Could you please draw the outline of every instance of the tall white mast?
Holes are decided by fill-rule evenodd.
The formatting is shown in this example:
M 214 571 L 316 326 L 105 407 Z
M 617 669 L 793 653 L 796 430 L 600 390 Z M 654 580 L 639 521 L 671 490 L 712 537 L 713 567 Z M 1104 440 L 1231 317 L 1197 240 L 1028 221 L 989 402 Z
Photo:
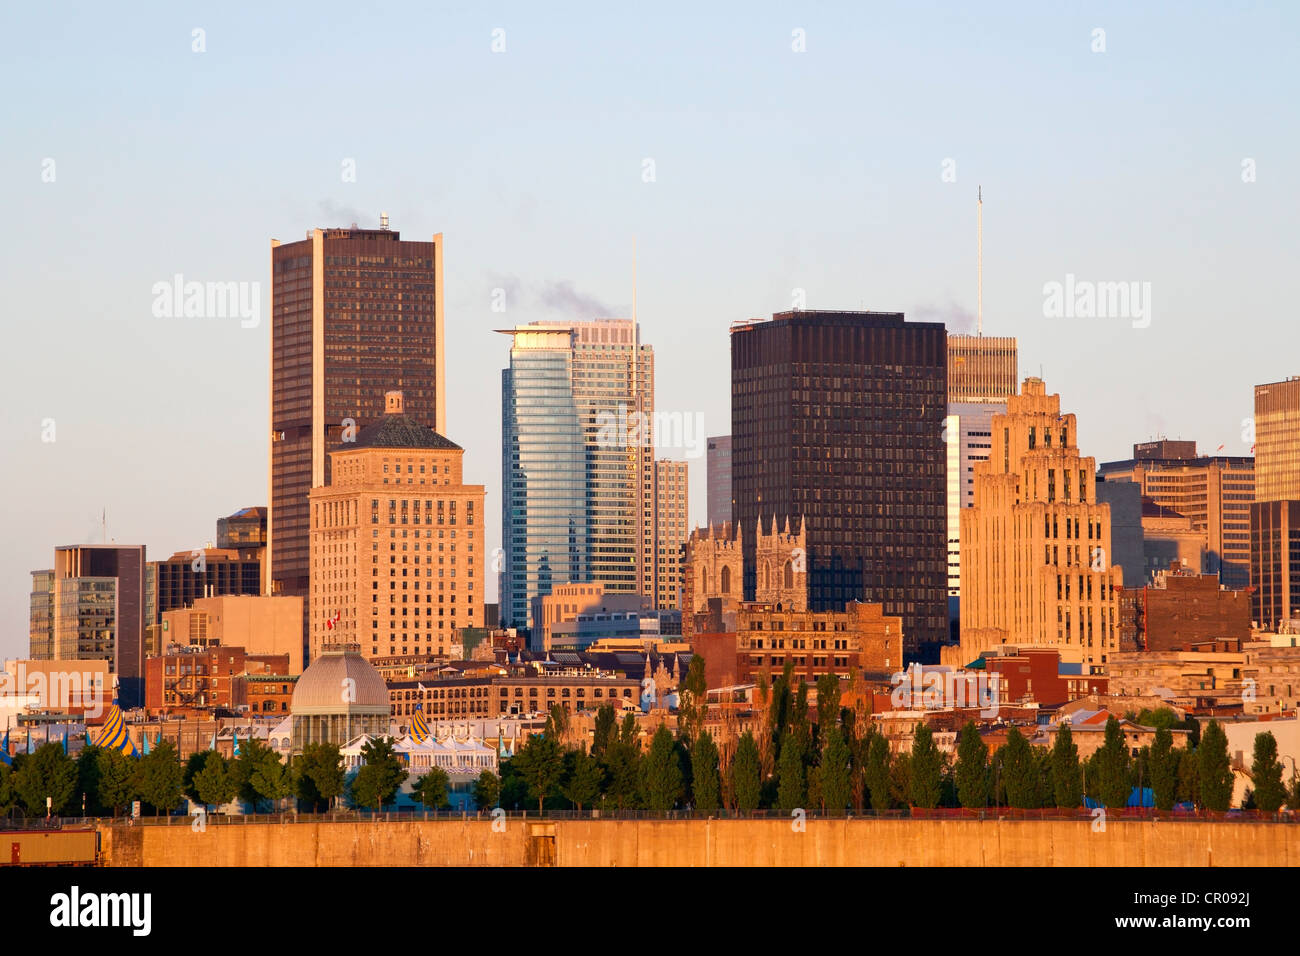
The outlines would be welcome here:
M 978 259 L 977 268 L 977 334 L 982 337 L 982 185 L 978 189 L 977 216 L 977 255 Z

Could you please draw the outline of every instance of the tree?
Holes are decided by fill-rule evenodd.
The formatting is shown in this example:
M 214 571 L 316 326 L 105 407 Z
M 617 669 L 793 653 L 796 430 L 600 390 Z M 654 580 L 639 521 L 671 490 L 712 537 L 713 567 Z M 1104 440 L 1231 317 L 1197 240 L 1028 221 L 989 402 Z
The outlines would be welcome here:
M 679 695 L 679 729 L 685 740 L 696 741 L 703 727 L 707 706 L 707 683 L 705 675 L 705 659 L 698 653 L 693 653 Z
M 0 763 L 0 814 L 6 814 L 15 806 L 18 799 L 14 787 L 14 779 L 15 773 L 9 764 Z
M 432 767 L 429 771 L 418 778 L 413 788 L 413 796 L 424 806 L 429 809 L 438 810 L 450 807 L 451 803 L 450 798 L 449 776 L 445 770 L 439 767 Z
M 1228 745 L 1226 735 L 1218 721 L 1211 720 L 1205 728 L 1200 745 L 1197 749 L 1199 786 L 1202 806 L 1211 811 L 1223 812 L 1230 808 L 1233 790 L 1233 777 L 1228 752 Z
M 74 804 L 76 794 L 81 794 L 84 799 L 84 805 L 89 815 L 102 816 L 108 809 L 100 803 L 100 792 L 102 788 L 101 771 L 98 755 L 104 749 L 91 745 L 85 745 L 75 760 L 77 772 L 77 781 L 74 793 Z
M 1036 783 L 1036 768 L 1034 764 L 1032 749 L 1018 727 L 1012 726 L 1008 732 L 1006 743 L 1000 749 L 1000 776 L 1005 789 L 1007 805 L 1019 809 L 1026 809 L 1035 807 Z
M 891 791 L 891 755 L 888 741 L 878 732 L 873 731 L 869 736 L 870 741 L 867 748 L 867 759 L 864 771 L 865 785 L 869 794 L 872 809 L 877 811 L 888 810 L 892 806 Z
M 662 723 L 653 736 L 648 754 L 642 764 L 641 777 L 643 799 L 646 809 L 656 813 L 663 814 L 672 809 L 682 793 L 682 775 L 674 749 L 673 735 Z
M 777 766 L 778 781 L 777 800 L 777 808 L 788 812 L 803 807 L 806 801 L 806 791 L 803 758 L 793 727 L 781 744 Z
M 635 740 L 635 727 L 630 734 L 620 734 L 610 743 L 603 758 L 603 765 L 607 782 L 604 801 L 619 812 L 637 805 L 640 780 L 640 769 L 641 755 Z
M 130 805 L 137 795 L 135 769 L 131 759 L 120 751 L 112 748 L 89 748 L 96 751 L 95 757 L 98 765 L 99 787 L 97 801 L 102 808 L 108 810 L 114 818 L 119 811 Z
M 241 745 L 241 752 L 230 764 L 228 769 L 237 787 L 237 795 L 240 800 L 255 805 L 261 800 L 267 799 L 272 800 L 280 798 L 260 791 L 253 779 L 260 776 L 264 784 L 270 784 L 275 776 L 275 771 L 268 769 L 272 765 L 280 766 L 280 758 L 274 751 L 260 741 L 251 738 Z
M 750 731 L 746 731 L 740 738 L 730 769 L 732 789 L 736 803 L 736 808 L 742 812 L 749 813 L 758 808 L 761 794 L 761 759 L 756 741 Z
M 695 809 L 705 812 L 714 812 L 721 807 L 721 782 L 719 766 L 720 761 L 719 752 L 709 731 L 702 731 L 696 739 L 695 744 L 691 751 L 691 758 Z
M 1104 743 L 1095 756 L 1095 771 L 1097 778 L 1097 792 L 1100 799 L 1107 808 L 1122 808 L 1126 806 L 1131 793 L 1130 772 L 1130 754 L 1118 720 L 1112 715 L 1107 720 Z
M 911 754 L 908 794 L 910 803 L 915 807 L 930 809 L 937 807 L 941 796 L 944 758 L 934 742 L 932 730 L 925 723 L 917 723 Z
M 840 813 L 848 807 L 852 799 L 851 769 L 851 752 L 843 731 L 837 724 L 833 723 L 823 733 L 823 745 L 819 770 L 821 795 L 821 801 L 826 809 L 833 813 Z M 835 704 L 838 710 L 838 699 Z M 819 705 L 821 700 L 819 689 Z
M 581 812 L 585 806 L 590 807 L 600 795 L 604 776 L 604 772 L 599 762 L 584 750 L 570 751 L 566 761 L 569 765 L 567 779 L 562 788 L 563 795 Z
M 472 789 L 473 800 L 477 808 L 482 809 L 494 807 L 499 803 L 501 792 L 501 779 L 491 771 L 484 769 L 480 774 Z
M 539 815 L 543 812 L 543 802 L 560 781 L 563 773 L 564 755 L 559 743 L 551 736 L 545 735 L 530 738 L 511 763 L 527 787 L 531 797 L 537 801 Z
M 1056 738 L 1049 757 L 1050 777 L 1053 803 L 1056 807 L 1066 809 L 1077 809 L 1083 806 L 1083 794 L 1082 769 L 1079 761 L 1077 745 L 1073 744 L 1071 724 L 1067 721 L 1061 721 L 1058 725 Z
M 836 674 L 831 673 L 820 676 L 816 681 L 817 699 L 818 731 L 823 739 L 831 726 L 839 722 L 840 711 L 841 691 L 839 685 L 839 678 Z
M 1186 803 L 1196 806 L 1200 806 L 1199 763 L 1199 758 L 1196 751 L 1187 748 L 1174 751 L 1178 758 L 1178 769 L 1177 800 L 1181 803 Z
M 47 796 L 51 801 L 50 810 L 53 815 L 58 816 L 64 808 L 72 803 L 78 780 L 77 766 L 63 750 L 62 742 L 49 742 L 42 745 L 24 760 L 14 775 L 13 785 L 14 791 L 30 815 L 39 815 L 45 813 Z
M 260 760 L 252 769 L 249 779 L 249 784 L 253 792 L 258 798 L 276 803 L 289 796 L 292 790 L 292 782 L 288 769 L 272 751 L 270 758 Z
M 1256 734 L 1255 738 L 1251 773 L 1255 800 L 1258 809 L 1267 813 L 1273 813 L 1280 809 L 1287 797 L 1287 790 L 1282 781 L 1283 767 L 1277 757 L 1277 746 L 1275 738 L 1271 732 Z
M 175 745 L 169 741 L 163 741 L 151 750 L 149 754 L 141 757 L 136 763 L 136 788 L 142 800 L 154 808 L 156 814 L 163 812 L 169 813 L 179 805 L 182 799 L 183 768 L 179 762 Z
M 1169 708 L 1162 708 L 1153 709 L 1143 709 L 1137 716 L 1135 722 L 1140 725 L 1160 729 L 1172 729 L 1180 722 L 1176 712 Z
M 201 802 L 194 785 L 194 778 L 204 767 L 207 754 L 212 751 L 195 751 L 189 755 L 184 765 L 182 777 L 182 791 L 184 795 L 196 803 Z
M 596 713 L 591 751 L 592 756 L 599 758 L 603 757 L 610 743 L 617 739 L 618 734 L 616 714 L 613 705 L 607 703 L 601 705 Z
M 989 800 L 989 783 L 988 748 L 982 738 L 974 721 L 968 721 L 963 728 L 959 739 L 955 772 L 957 796 L 961 806 L 968 809 L 987 808 Z
M 1150 751 L 1149 762 L 1154 803 L 1157 808 L 1163 811 L 1171 811 L 1174 805 L 1177 793 L 1179 754 L 1172 748 L 1172 735 L 1169 727 L 1160 727 L 1156 733 L 1153 745 Z
M 317 810 L 321 803 L 328 804 L 343 793 L 345 776 L 342 764 L 341 754 L 337 745 L 325 743 L 313 743 L 305 745 L 302 753 L 293 761 L 292 768 L 294 792 L 298 798 L 312 805 L 313 810 Z
M 221 806 L 233 800 L 238 791 L 238 785 L 224 757 L 216 751 L 207 751 L 204 766 L 194 777 L 194 785 L 200 802 L 209 806 Z
M 385 736 L 368 740 L 362 747 L 361 752 L 364 762 L 352 782 L 352 799 L 355 805 L 372 807 L 377 811 L 381 810 L 383 805 L 393 801 L 401 785 L 408 775 L 406 766 L 394 751 L 393 741 Z
M 560 703 L 553 703 L 550 708 L 544 730 L 544 735 L 552 739 L 562 746 L 569 728 L 569 716 L 567 711 Z

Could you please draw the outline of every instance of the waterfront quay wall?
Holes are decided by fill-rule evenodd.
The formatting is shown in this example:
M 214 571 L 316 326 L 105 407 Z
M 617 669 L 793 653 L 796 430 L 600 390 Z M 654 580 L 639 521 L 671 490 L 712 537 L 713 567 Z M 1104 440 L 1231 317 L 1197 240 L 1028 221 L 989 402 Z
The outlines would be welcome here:
M 1172 821 L 1113 821 L 1101 832 L 1088 821 L 806 819 L 801 830 L 785 820 L 541 820 L 512 818 L 494 823 L 487 818 L 395 821 L 212 823 L 198 830 L 189 825 L 101 826 L 102 860 L 108 866 L 224 866 L 247 867 L 310 866 L 959 866 L 1300 866 L 1300 825 L 1251 822 Z

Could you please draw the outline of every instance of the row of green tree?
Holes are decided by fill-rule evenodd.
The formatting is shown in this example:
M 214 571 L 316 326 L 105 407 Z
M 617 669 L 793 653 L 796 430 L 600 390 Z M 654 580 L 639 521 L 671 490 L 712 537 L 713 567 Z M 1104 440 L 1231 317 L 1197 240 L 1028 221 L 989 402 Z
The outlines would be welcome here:
M 1102 747 L 1082 761 L 1069 724 L 1061 722 L 1052 748 L 1033 746 L 1018 727 L 1009 728 L 1005 742 L 991 753 L 973 721 L 962 729 L 953 758 L 939 749 L 929 727 L 917 724 L 910 749 L 894 754 L 889 741 L 872 725 L 857 734 L 854 711 L 842 707 L 839 680 L 831 674 L 817 681 L 816 721 L 810 718 L 807 687 L 788 669 L 760 693 L 768 716 L 761 731 L 742 734 L 724 771 L 717 743 L 703 727 L 703 658 L 694 656 L 684 685 L 677 735 L 661 724 L 644 750 L 638 744 L 635 716 L 625 715 L 620 725 L 610 704 L 598 710 L 591 749 L 561 746 L 566 731 L 564 711 L 554 708 L 545 734 L 530 739 L 502 768 L 499 802 L 505 808 L 639 810 L 661 813 L 681 806 L 701 810 L 816 809 L 826 812 L 948 807 L 1081 808 L 1085 795 L 1108 808 L 1126 807 L 1135 788 L 1149 789 L 1155 806 L 1168 811 L 1178 803 L 1223 812 L 1232 804 L 1233 782 L 1225 732 L 1212 720 L 1198 741 L 1196 721 L 1180 724 L 1172 711 L 1142 712 L 1136 719 L 1157 728 L 1153 743 L 1134 754 L 1114 716 L 1107 721 Z M 1286 786 L 1272 733 L 1257 735 L 1251 771 L 1253 785 L 1244 806 L 1271 812 L 1286 804 L 1300 810 L 1300 779 Z M 1190 729 L 1185 746 L 1175 746 L 1175 729 Z
M 80 815 L 82 807 L 89 816 L 118 816 L 139 799 L 146 813 L 170 813 L 187 799 L 215 808 L 237 799 L 256 810 L 272 809 L 291 796 L 311 810 L 325 810 L 335 798 L 344 798 L 354 806 L 380 808 L 391 803 L 407 775 L 407 767 L 393 750 L 393 741 L 381 738 L 363 747 L 364 764 L 349 781 L 338 746 L 323 744 L 310 744 L 287 767 L 270 748 L 253 739 L 240 744 L 241 753 L 232 760 L 215 751 L 196 751 L 182 764 L 172 743 L 164 741 L 140 758 L 128 757 L 118 750 L 87 746 L 74 759 L 66 754 L 61 743 L 47 743 L 30 754 L 15 755 L 12 767 L 0 763 L 0 814 L 21 810 L 30 815 L 45 815 L 48 800 L 53 815 Z M 416 796 L 427 808 L 440 809 L 450 805 L 450 781 L 445 771 L 436 767 L 416 782 Z M 489 773 L 482 795 L 494 804 L 499 788 L 496 776 Z

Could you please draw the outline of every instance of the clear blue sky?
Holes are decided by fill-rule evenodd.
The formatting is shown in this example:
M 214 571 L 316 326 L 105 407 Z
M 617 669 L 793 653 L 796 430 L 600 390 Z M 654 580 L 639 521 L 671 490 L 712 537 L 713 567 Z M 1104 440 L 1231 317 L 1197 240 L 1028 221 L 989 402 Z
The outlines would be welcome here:
M 6 342 L 0 356 L 6 436 L 0 576 L 0 656 L 26 654 L 29 570 L 50 565 L 55 545 L 97 540 L 99 510 L 108 508 L 110 536 L 163 557 L 213 538 L 215 518 L 266 500 L 269 239 L 295 240 L 312 226 L 375 225 L 382 209 L 405 237 L 446 236 L 448 436 L 467 447 L 466 476 L 489 487 L 490 541 L 499 537 L 499 376 L 508 342 L 491 329 L 539 318 L 592 318 L 583 299 L 624 315 L 631 301 L 631 242 L 637 237 L 642 338 L 657 348 L 659 409 L 702 413 L 710 435 L 729 431 L 728 322 L 789 308 L 792 288 L 806 289 L 808 308 L 896 310 L 962 327 L 975 313 L 975 192 L 985 187 L 985 333 L 1019 336 L 1022 375 L 1040 372 L 1079 418 L 1082 450 L 1106 461 L 1159 432 L 1245 455 L 1240 421 L 1252 413 L 1252 385 L 1300 372 L 1291 283 L 1297 253 L 1296 4 L 997 4 L 994 12 L 956 4 L 633 4 L 314 4 L 6 4 L 1 10 L 0 284 Z M 156 319 L 151 286 L 178 273 L 191 280 L 261 282 L 263 323 L 253 330 L 232 319 Z M 1140 330 L 1124 319 L 1044 319 L 1043 284 L 1065 278 L 1151 282 L 1152 325 Z M 693 518 L 703 517 L 703 460 L 691 467 Z M 506 315 L 491 312 L 492 288 L 508 288 Z M 1257 182 L 1242 183 L 1242 159 L 1256 160 Z M 55 419 L 56 441 L 42 443 L 42 420 Z M 356 183 L 341 181 L 345 159 L 356 160 Z M 643 159 L 654 159 L 656 182 L 642 182 Z M 806 53 L 792 51 L 793 30 L 805 30 Z M 1105 30 L 1105 53 L 1092 52 L 1094 28 Z M 956 183 L 940 178 L 947 158 L 956 160 Z M 504 29 L 505 53 L 491 51 L 495 28 Z M 194 28 L 203 29 L 206 52 L 192 52 Z

